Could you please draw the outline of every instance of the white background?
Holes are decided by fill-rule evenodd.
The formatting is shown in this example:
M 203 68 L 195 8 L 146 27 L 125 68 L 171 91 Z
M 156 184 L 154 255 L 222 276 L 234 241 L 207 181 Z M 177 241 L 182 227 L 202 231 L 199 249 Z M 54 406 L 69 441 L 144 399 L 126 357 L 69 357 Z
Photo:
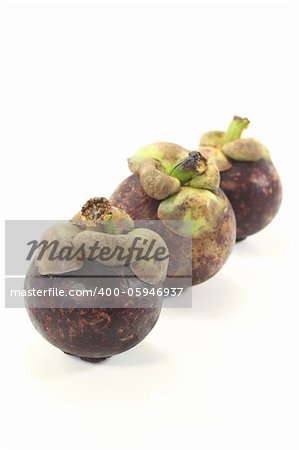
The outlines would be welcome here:
M 4 395 L 2 449 L 126 449 L 177 448 L 212 450 L 297 449 L 298 355 L 297 265 L 298 203 L 298 11 L 294 2 L 271 2 L 141 3 L 40 1 L 36 2 L 2 2 L 1 15 L 1 110 L 2 152 L 6 158 L 1 178 L 1 209 L 4 217 L 11 219 L 69 219 L 90 196 L 109 196 L 117 184 L 129 174 L 125 160 L 140 147 L 153 141 L 168 140 L 195 150 L 202 131 L 225 128 L 234 114 L 248 116 L 252 122 L 245 135 L 257 137 L 268 146 L 283 180 L 284 200 L 279 215 L 266 230 L 238 245 L 222 271 L 210 281 L 193 288 L 193 309 L 164 309 L 155 330 L 139 346 L 102 364 L 91 365 L 65 355 L 47 343 L 35 332 L 24 310 L 2 310 L 1 340 L 2 386 Z

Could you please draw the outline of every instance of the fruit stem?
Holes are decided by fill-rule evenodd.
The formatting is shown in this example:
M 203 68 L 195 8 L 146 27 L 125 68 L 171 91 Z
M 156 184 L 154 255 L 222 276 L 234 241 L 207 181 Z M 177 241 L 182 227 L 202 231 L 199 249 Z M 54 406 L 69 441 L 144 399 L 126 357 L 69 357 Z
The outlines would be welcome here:
M 174 165 L 170 170 L 169 175 L 176 178 L 183 184 L 190 180 L 193 176 L 197 174 L 200 161 L 202 158 L 198 151 L 191 151 L 188 156 Z
M 234 141 L 241 138 L 242 133 L 248 126 L 250 122 L 247 118 L 242 118 L 238 116 L 234 116 L 225 134 L 224 135 L 222 144 L 224 145 L 230 142 Z
M 93 222 L 97 227 L 98 225 L 100 230 L 104 229 L 105 232 L 109 234 L 115 234 L 115 229 L 112 218 L 112 206 L 109 200 L 103 197 L 95 197 L 90 199 L 89 199 L 81 209 L 81 214 L 85 221 L 89 222 Z
M 111 215 L 112 211 L 112 207 L 110 201 L 103 197 L 93 197 L 86 202 L 81 209 L 81 214 L 86 220 L 95 222 L 104 220 L 106 217 Z

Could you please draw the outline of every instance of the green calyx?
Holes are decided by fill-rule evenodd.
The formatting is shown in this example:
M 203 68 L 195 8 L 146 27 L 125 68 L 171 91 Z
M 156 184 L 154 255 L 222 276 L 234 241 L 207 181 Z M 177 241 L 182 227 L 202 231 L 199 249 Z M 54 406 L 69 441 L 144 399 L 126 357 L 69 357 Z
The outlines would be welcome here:
M 222 153 L 229 158 L 237 161 L 252 162 L 257 161 L 263 158 L 264 159 L 270 160 L 269 152 L 267 148 L 259 142 L 252 138 L 245 139 L 238 139 L 234 141 L 230 142 L 226 144 L 222 147 Z
M 181 186 L 188 185 L 194 188 L 209 189 L 213 191 L 217 190 L 219 186 L 219 178 L 217 175 L 217 167 L 212 171 L 211 166 L 206 159 L 197 151 L 189 151 L 175 144 L 169 143 L 157 143 L 142 148 L 128 160 L 130 170 L 134 173 L 139 174 L 142 187 L 149 196 L 157 200 L 162 200 L 180 191 Z
M 86 202 L 78 213 L 74 215 L 70 222 L 74 225 L 79 227 L 82 229 L 90 230 L 110 234 L 118 234 L 125 233 L 133 229 L 134 225 L 133 221 L 128 214 L 118 208 L 112 206 L 110 202 L 105 197 L 93 197 Z
M 180 182 L 176 177 L 170 176 L 166 174 L 160 170 L 159 164 L 156 160 L 150 159 L 151 160 L 146 160 L 141 164 L 139 173 L 140 179 L 141 184 L 146 193 L 152 198 L 157 200 L 161 200 L 179 191 L 180 187 Z
M 220 181 L 220 175 L 217 166 L 211 161 L 202 156 L 201 152 L 195 151 L 190 152 L 175 144 L 167 143 L 158 143 L 144 147 L 128 160 L 131 171 L 139 174 L 141 184 L 145 192 L 152 198 L 161 201 L 158 210 L 158 217 L 177 234 L 197 238 L 205 231 L 213 229 L 222 208 L 218 192 Z
M 158 218 L 162 220 L 166 227 L 170 229 L 177 234 L 186 237 L 198 238 L 205 233 L 215 231 L 219 224 L 219 222 L 223 216 L 225 209 L 222 199 L 211 191 L 204 189 L 195 189 L 188 186 L 183 186 L 179 193 L 168 198 L 162 201 L 158 208 Z
M 55 224 L 43 233 L 41 240 L 50 243 L 46 248 L 41 247 L 35 255 L 35 265 L 40 275 L 57 275 L 80 270 L 87 260 L 111 267 L 128 265 L 137 278 L 151 285 L 157 285 L 166 279 L 169 255 L 166 243 L 159 234 L 149 229 L 141 228 L 134 229 L 134 223 L 128 214 L 117 208 L 113 207 L 105 197 L 95 197 L 88 200 L 77 214 L 69 222 Z M 141 258 L 138 252 L 131 251 L 136 243 L 136 239 L 142 243 L 143 256 L 148 252 L 154 253 L 163 251 L 164 258 Z M 100 250 L 105 248 L 108 252 L 108 258 L 106 253 L 101 255 Z M 56 246 L 54 251 L 51 243 Z M 56 253 L 53 258 L 52 252 Z
M 205 168 L 203 172 L 197 174 L 190 179 L 187 185 L 193 188 L 199 189 L 203 189 L 208 190 L 212 192 L 217 193 L 220 183 L 220 173 L 216 165 L 212 162 L 203 158 L 205 164 Z
M 158 142 L 143 147 L 138 151 L 130 158 L 128 160 L 129 169 L 134 173 L 139 173 L 141 166 L 145 160 L 149 160 L 151 159 L 157 161 L 159 164 L 160 170 L 167 174 L 168 174 L 175 165 L 180 161 L 187 157 L 189 152 L 185 149 L 177 144 L 165 142 Z
M 206 133 L 201 137 L 199 150 L 205 156 L 209 155 L 217 165 L 218 169 L 222 171 L 228 170 L 231 166 L 231 160 L 249 162 L 257 161 L 260 159 L 270 159 L 269 153 L 266 147 L 264 146 L 256 140 L 251 138 L 247 139 L 243 139 L 242 136 L 243 131 L 247 128 L 250 123 L 248 119 L 235 116 L 231 122 L 226 132 L 218 131 L 213 131 Z
M 230 169 L 232 165 L 230 161 L 224 154 L 221 150 L 220 148 L 214 147 L 210 145 L 204 146 L 204 145 L 199 147 L 199 152 L 211 163 L 215 164 L 220 172 Z

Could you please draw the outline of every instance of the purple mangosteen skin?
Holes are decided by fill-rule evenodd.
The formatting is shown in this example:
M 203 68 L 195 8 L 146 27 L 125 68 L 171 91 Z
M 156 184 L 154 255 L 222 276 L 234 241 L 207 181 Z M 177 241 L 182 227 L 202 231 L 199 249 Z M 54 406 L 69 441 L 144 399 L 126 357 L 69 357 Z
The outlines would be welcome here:
M 133 174 L 124 180 L 116 189 L 110 199 L 112 204 L 126 212 L 134 220 L 155 220 L 155 229 L 165 241 L 170 251 L 170 256 L 167 278 L 164 283 L 167 288 L 169 279 L 178 277 L 183 273 L 187 273 L 188 269 L 182 271 L 182 266 L 190 263 L 190 258 L 192 258 L 192 285 L 197 285 L 209 279 L 221 269 L 230 254 L 235 243 L 235 216 L 231 205 L 223 193 L 220 188 L 218 195 L 225 199 L 227 203 L 227 210 L 219 225 L 216 233 L 206 233 L 203 237 L 196 239 L 192 239 L 192 255 L 190 255 L 190 240 L 168 230 L 162 222 L 158 220 L 157 212 L 160 202 L 148 196 L 143 189 L 140 182 L 140 178 L 138 174 Z M 184 287 L 190 286 L 190 281 L 188 280 L 185 286 L 180 278 L 179 287 Z
M 240 241 L 260 231 L 268 225 L 278 212 L 282 199 L 282 187 L 278 173 L 271 160 L 270 154 L 267 148 L 254 138 L 242 138 L 243 131 L 248 128 L 250 121 L 239 116 L 234 116 L 226 131 L 209 131 L 201 136 L 199 148 L 204 155 L 214 158 L 220 172 L 221 177 L 220 186 L 230 201 L 235 213 L 237 225 L 237 233 L 236 240 Z
M 278 211 L 282 200 L 282 188 L 279 176 L 272 162 L 268 160 L 263 159 L 253 162 L 241 162 L 230 159 L 231 168 L 221 172 L 221 181 L 220 186 L 230 201 L 235 212 L 237 225 L 237 241 L 245 239 L 248 236 L 257 233 L 268 225 L 272 220 Z
M 118 298 L 114 297 L 104 298 L 100 295 L 92 298 L 93 305 L 89 305 L 89 296 L 70 297 L 75 307 L 60 308 L 61 297 L 26 297 L 25 305 L 30 318 L 37 331 L 50 343 L 64 352 L 79 357 L 83 360 L 90 362 L 97 362 L 132 348 L 144 339 L 154 326 L 159 318 L 162 302 L 161 297 L 153 296 L 142 297 L 141 300 L 127 295 L 129 288 L 149 288 L 153 287 L 138 279 L 127 266 L 121 266 L 109 268 L 94 262 L 87 262 L 82 269 L 67 274 L 54 276 L 40 275 L 33 261 L 26 275 L 25 282 L 25 289 L 46 289 L 50 287 L 64 290 L 66 292 L 70 289 L 92 289 L 96 286 L 101 287 L 116 287 L 127 293 Z M 90 275 L 99 273 L 99 266 L 101 266 L 101 277 L 97 278 Z M 111 303 L 112 308 L 107 307 L 107 301 Z M 111 285 L 111 274 L 115 277 Z M 95 302 L 98 307 L 93 306 Z

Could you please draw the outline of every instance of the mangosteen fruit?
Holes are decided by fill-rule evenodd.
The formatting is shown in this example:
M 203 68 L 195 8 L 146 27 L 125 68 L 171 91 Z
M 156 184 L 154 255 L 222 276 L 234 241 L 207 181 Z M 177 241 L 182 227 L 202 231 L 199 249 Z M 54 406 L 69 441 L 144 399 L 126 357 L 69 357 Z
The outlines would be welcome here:
M 278 212 L 282 198 L 282 187 L 278 173 L 271 160 L 268 149 L 256 139 L 241 137 L 243 130 L 249 126 L 249 119 L 235 116 L 226 131 L 211 131 L 204 134 L 201 138 L 198 150 L 206 157 L 210 158 L 217 166 L 221 174 L 220 186 L 230 201 L 235 212 L 237 225 L 237 242 L 243 239 L 258 232 L 267 226 Z
M 192 264 L 192 284 L 196 285 L 212 277 L 221 268 L 228 257 L 234 245 L 236 233 L 235 217 L 229 201 L 219 187 L 220 175 L 216 165 L 203 156 L 197 151 L 189 151 L 173 143 L 162 142 L 152 144 L 142 148 L 128 160 L 129 168 L 133 174 L 123 181 L 116 189 L 111 197 L 111 203 L 115 206 L 120 208 L 128 214 L 135 220 L 154 220 L 160 223 L 159 232 L 168 246 L 170 258 L 166 285 L 172 279 L 180 276 L 183 267 Z
M 126 213 L 115 207 L 105 198 L 97 197 L 89 200 L 77 214 L 68 222 L 58 223 L 46 230 L 36 248 L 35 257 L 30 266 L 25 278 L 25 305 L 30 318 L 37 331 L 49 342 L 64 352 L 90 362 L 97 362 L 132 348 L 144 339 L 158 320 L 161 311 L 162 297 L 159 291 L 166 276 L 168 262 L 166 244 L 160 236 L 151 230 L 134 228 L 134 223 Z M 152 253 L 157 248 L 166 250 L 166 257 L 158 259 L 153 258 L 142 259 L 142 253 L 151 244 Z M 140 253 L 131 250 L 138 248 Z M 39 297 L 33 294 L 39 292 Z

